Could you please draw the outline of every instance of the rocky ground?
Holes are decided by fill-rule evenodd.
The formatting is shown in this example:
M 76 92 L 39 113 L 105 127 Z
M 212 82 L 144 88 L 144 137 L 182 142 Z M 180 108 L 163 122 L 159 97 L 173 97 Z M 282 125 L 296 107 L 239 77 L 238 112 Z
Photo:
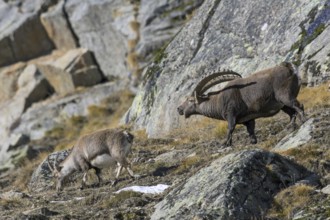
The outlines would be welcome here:
M 49 188 L 45 190 L 29 185 L 31 175 L 25 175 L 36 169 L 41 160 L 30 162 L 26 161 L 22 167 L 14 172 L 3 175 L 0 181 L 1 187 L 0 215 L 5 219 L 157 219 L 168 216 L 173 215 L 174 219 L 224 219 L 220 211 L 211 211 L 203 206 L 218 206 L 217 209 L 221 209 L 223 203 L 215 201 L 224 196 L 234 197 L 237 201 L 250 198 L 250 203 L 241 204 L 245 214 L 240 214 L 241 219 L 250 219 L 254 216 L 261 216 L 265 219 L 312 219 L 316 216 L 323 220 L 329 217 L 330 206 L 327 186 L 330 182 L 329 170 L 330 168 L 329 145 L 330 105 L 321 106 L 307 109 L 308 121 L 293 133 L 287 129 L 288 118 L 283 112 L 271 118 L 258 120 L 256 133 L 259 141 L 257 145 L 248 144 L 248 137 L 244 127 L 238 126 L 234 135 L 234 146 L 226 148 L 222 147 L 220 143 L 225 135 L 225 124 L 206 119 L 194 125 L 194 129 L 178 130 L 163 139 L 148 139 L 143 131 L 135 131 L 135 143 L 130 157 L 133 162 L 133 170 L 141 177 L 137 179 L 131 179 L 126 173 L 120 177 L 120 182 L 112 188 L 113 170 L 104 171 L 102 175 L 105 181 L 99 186 L 95 185 L 96 181 L 94 173 L 90 171 L 88 188 L 80 190 L 80 181 L 73 181 L 67 184 L 63 192 L 56 193 L 53 180 L 49 180 Z M 145 194 L 129 191 L 117 194 L 113 193 L 124 187 L 133 185 L 150 186 L 159 184 L 171 185 L 163 194 Z M 186 204 L 182 205 L 184 198 L 188 200 L 195 191 L 199 192 L 201 206 L 195 211 L 194 206 Z M 275 144 L 287 142 L 300 143 L 295 147 L 293 143 L 286 149 L 276 149 Z M 231 205 L 226 207 L 229 216 L 235 216 L 235 201 L 231 201 Z M 166 211 L 166 201 L 181 201 L 179 204 L 169 205 L 173 208 Z M 214 189 L 209 186 L 199 189 L 211 175 L 212 179 L 206 182 L 212 182 Z M 251 207 L 260 207 L 261 212 L 248 213 Z M 262 186 L 251 191 L 251 185 L 255 185 L 259 181 Z M 301 143 L 299 137 L 300 132 L 305 132 L 305 139 Z M 232 175 L 226 183 L 226 172 Z M 212 200 L 210 194 L 218 199 Z M 191 202 L 196 205 L 195 197 Z M 177 205 L 180 211 L 175 211 Z M 234 193 L 239 189 L 239 194 Z M 308 125 L 310 120 L 314 121 Z M 233 175 L 232 170 L 236 170 Z

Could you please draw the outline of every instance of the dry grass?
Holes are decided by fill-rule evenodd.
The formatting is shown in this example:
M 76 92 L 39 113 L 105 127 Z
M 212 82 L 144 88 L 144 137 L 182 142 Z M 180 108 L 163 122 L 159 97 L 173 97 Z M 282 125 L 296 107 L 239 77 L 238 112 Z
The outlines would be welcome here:
M 129 39 L 127 45 L 128 43 L 127 47 L 128 45 L 128 51 L 133 52 L 134 51 L 136 46 L 138 42 L 138 39 Z
M 18 207 L 22 206 L 22 201 L 19 199 L 0 199 L 0 209 L 6 209 L 8 210 L 13 208 L 14 207 Z
M 329 84 L 329 81 L 317 87 L 306 87 L 301 89 L 299 94 L 298 97 L 299 102 L 300 102 L 304 105 L 305 109 L 307 109 L 325 107 L 330 105 L 330 92 L 328 88 Z
M 125 200 L 135 197 L 141 197 L 141 193 L 136 192 L 132 191 L 123 191 L 119 193 L 114 195 L 115 196 L 111 196 L 109 200 L 104 200 L 102 204 L 100 205 L 104 208 L 111 208 L 120 206 Z
M 214 135 L 218 138 L 222 139 L 226 137 L 227 131 L 228 123 L 224 121 L 220 121 L 214 130 Z
M 206 158 L 202 158 L 201 156 L 197 155 L 189 157 L 188 157 L 182 161 L 180 165 L 175 169 L 174 174 L 176 174 L 180 175 L 190 171 L 194 168 L 199 166 L 200 165 L 204 163 Z
M 183 125 L 182 127 L 177 129 L 173 129 L 167 136 L 167 138 L 171 138 L 176 140 L 176 145 L 180 144 L 184 144 L 196 142 L 201 141 L 211 140 L 215 138 L 219 138 L 220 136 L 217 126 L 223 126 L 220 124 L 224 123 L 223 127 L 225 127 L 226 123 L 226 122 L 221 121 L 205 117 L 200 117 L 200 119 L 199 120 L 195 120 L 187 121 L 187 124 Z
M 273 206 L 268 213 L 268 216 L 271 217 L 282 219 L 292 219 L 292 214 L 298 210 L 299 209 L 304 207 L 308 205 L 308 201 L 309 202 L 314 191 L 314 188 L 310 186 L 306 185 L 297 185 L 287 188 L 280 192 L 276 195 L 274 201 Z
M 139 69 L 138 56 L 136 52 L 132 52 L 128 54 L 126 59 L 127 63 L 128 66 L 131 71 L 133 71 L 133 73 Z
M 130 25 L 131 29 L 136 33 L 139 33 L 140 25 L 141 24 L 137 21 L 131 21 L 129 25 Z
M 24 160 L 15 172 L 17 173 L 16 177 L 12 185 L 16 188 L 14 189 L 18 189 L 22 191 L 26 191 L 28 190 L 27 186 L 34 171 L 39 164 L 48 156 L 49 152 L 43 152 L 38 154 L 37 158 L 36 158 L 31 161 L 27 159 Z
M 320 146 L 316 144 L 310 144 L 308 145 L 303 147 L 291 149 L 288 150 L 280 153 L 280 154 L 284 156 L 288 156 L 292 158 L 299 164 L 311 170 L 312 170 L 319 168 L 314 166 L 319 163 L 322 159 L 328 160 L 329 158 L 330 157 L 326 158 L 330 152 L 330 150 L 328 150 L 328 147 L 325 149 L 320 148 Z

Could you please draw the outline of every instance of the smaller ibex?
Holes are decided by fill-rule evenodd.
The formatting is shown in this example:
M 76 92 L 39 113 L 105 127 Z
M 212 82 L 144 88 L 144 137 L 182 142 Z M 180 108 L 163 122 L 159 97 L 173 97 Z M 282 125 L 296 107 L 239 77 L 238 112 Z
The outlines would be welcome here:
M 113 184 L 115 184 L 120 174 L 123 167 L 126 169 L 131 177 L 135 177 L 130 167 L 130 163 L 127 159 L 127 156 L 130 152 L 134 137 L 132 134 L 125 130 L 119 129 L 105 129 L 83 136 L 79 139 L 66 159 L 59 164 L 57 164 L 57 157 L 54 161 L 53 167 L 49 164 L 49 158 L 47 159 L 48 165 L 53 174 L 57 178 L 56 191 L 61 191 L 64 180 L 75 172 L 78 171 L 83 171 L 84 173 L 82 181 L 82 187 L 86 186 L 86 177 L 89 169 L 94 169 L 100 184 L 101 180 L 100 173 L 102 168 L 106 168 L 112 166 L 119 165 L 115 180 Z

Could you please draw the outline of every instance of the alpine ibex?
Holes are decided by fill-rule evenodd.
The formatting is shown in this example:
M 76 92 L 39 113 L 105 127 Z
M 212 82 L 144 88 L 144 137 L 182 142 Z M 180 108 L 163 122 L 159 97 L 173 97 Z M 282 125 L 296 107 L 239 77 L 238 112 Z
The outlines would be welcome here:
M 117 180 L 123 167 L 127 170 L 130 176 L 134 177 L 133 171 L 130 168 L 130 163 L 126 158 L 131 149 L 134 137 L 131 133 L 121 129 L 105 129 L 83 136 L 79 139 L 66 159 L 59 164 L 57 164 L 57 157 L 54 161 L 53 167 L 49 162 L 49 158 L 47 158 L 48 165 L 53 174 L 57 179 L 56 190 L 60 192 L 64 180 L 76 171 L 83 171 L 84 173 L 82 181 L 82 187 L 86 186 L 86 177 L 89 169 L 94 169 L 100 184 L 101 180 L 100 173 L 102 168 L 106 168 L 117 164 L 119 165 L 114 184 Z
M 296 98 L 300 89 L 300 84 L 297 71 L 294 65 L 290 63 L 284 62 L 277 66 L 257 72 L 246 78 L 242 78 L 239 74 L 232 71 L 219 72 L 211 75 L 200 81 L 190 96 L 177 109 L 179 114 L 188 118 L 192 115 L 197 114 L 221 120 L 225 120 L 228 122 L 227 137 L 224 145 L 229 147 L 232 143 L 232 134 L 235 128 L 236 124 L 245 124 L 252 144 L 258 143 L 255 134 L 255 118 L 274 116 L 281 110 L 288 114 L 291 120 L 291 125 L 294 126 L 297 113 L 301 121 L 305 121 L 303 105 L 298 102 Z M 215 92 L 204 93 L 213 86 L 225 81 L 229 81 L 223 89 Z

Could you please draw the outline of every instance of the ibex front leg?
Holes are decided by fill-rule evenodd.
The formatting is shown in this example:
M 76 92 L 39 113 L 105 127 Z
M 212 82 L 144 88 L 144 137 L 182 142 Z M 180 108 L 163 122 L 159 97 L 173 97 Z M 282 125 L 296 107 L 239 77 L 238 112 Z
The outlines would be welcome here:
M 236 124 L 236 119 L 233 117 L 229 117 L 228 122 L 227 134 L 227 138 L 225 142 L 222 144 L 227 147 L 232 145 L 232 134 L 235 128 Z

